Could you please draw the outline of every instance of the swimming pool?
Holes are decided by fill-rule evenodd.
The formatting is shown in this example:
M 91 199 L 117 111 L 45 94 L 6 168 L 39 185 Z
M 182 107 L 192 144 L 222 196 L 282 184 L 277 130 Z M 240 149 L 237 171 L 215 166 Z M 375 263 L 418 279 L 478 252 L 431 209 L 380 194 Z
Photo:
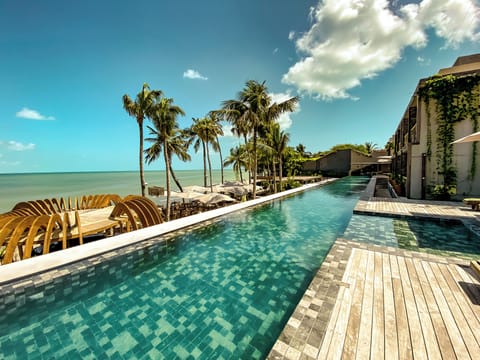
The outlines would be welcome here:
M 266 356 L 336 238 L 344 232 L 361 191 L 365 188 L 368 178 L 345 178 L 328 185 L 250 209 L 219 218 L 207 225 L 156 240 L 147 241 L 140 248 L 121 256 L 104 256 L 92 266 L 79 265 L 39 287 L 30 284 L 28 279 L 23 280 L 13 294 L 4 295 L 0 299 L 0 353 L 3 358 L 145 358 L 262 358 Z
M 354 214 L 342 238 L 349 240 L 372 243 L 385 246 L 399 247 L 399 248 L 445 256 L 456 257 L 464 259 L 477 259 L 480 253 L 480 237 L 475 224 L 465 223 L 459 220 L 451 219 L 388 217 Z

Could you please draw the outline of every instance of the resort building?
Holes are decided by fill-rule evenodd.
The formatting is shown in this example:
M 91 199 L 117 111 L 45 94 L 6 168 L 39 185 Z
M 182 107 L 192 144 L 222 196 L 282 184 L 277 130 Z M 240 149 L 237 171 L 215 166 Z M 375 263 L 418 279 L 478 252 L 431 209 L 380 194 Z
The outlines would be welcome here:
M 373 150 L 370 155 L 366 155 L 358 151 L 350 149 L 345 149 L 332 152 L 323 156 L 316 160 L 311 160 L 304 163 L 303 170 L 308 173 L 320 173 L 326 176 L 333 176 L 338 177 L 354 175 L 378 173 L 385 173 L 390 172 L 390 166 L 391 160 L 385 150 Z
M 439 70 L 438 74 L 426 79 L 420 80 L 408 104 L 391 141 L 392 155 L 392 174 L 395 180 L 403 186 L 405 196 L 415 199 L 461 199 L 467 196 L 480 196 L 480 147 L 475 142 L 451 144 L 455 140 L 480 130 L 478 122 L 480 110 L 480 54 L 459 57 L 451 67 Z

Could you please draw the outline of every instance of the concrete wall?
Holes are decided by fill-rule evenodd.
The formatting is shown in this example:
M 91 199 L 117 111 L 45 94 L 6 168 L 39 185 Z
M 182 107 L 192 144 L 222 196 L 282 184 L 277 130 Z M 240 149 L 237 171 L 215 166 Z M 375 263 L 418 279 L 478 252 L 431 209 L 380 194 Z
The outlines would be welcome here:
M 351 150 L 341 150 L 327 155 L 323 157 L 318 160 L 319 164 L 319 169 L 321 170 L 322 174 L 326 174 L 332 176 L 345 176 L 349 175 L 350 171 L 351 161 Z
M 426 105 L 423 101 L 418 104 L 417 115 L 417 125 L 419 128 L 419 144 L 412 144 L 408 150 L 407 189 L 407 196 L 416 199 L 420 199 L 422 194 L 422 154 L 427 154 L 428 150 L 428 137 L 430 131 L 431 141 L 431 156 L 426 158 L 425 177 L 425 183 L 428 188 L 443 183 L 443 177 L 439 172 L 439 159 L 438 155 L 439 150 L 437 133 L 438 127 L 438 119 L 435 101 L 431 100 L 429 105 L 430 119 L 430 127 L 427 123 L 428 119 Z M 476 156 L 477 166 L 476 173 L 472 181 L 469 177 L 473 154 L 473 143 L 453 144 L 453 163 L 457 171 L 457 180 L 456 199 L 461 199 L 467 196 L 480 196 L 480 144 L 477 145 Z M 473 130 L 471 119 L 465 119 L 454 124 L 455 139 L 471 134 Z

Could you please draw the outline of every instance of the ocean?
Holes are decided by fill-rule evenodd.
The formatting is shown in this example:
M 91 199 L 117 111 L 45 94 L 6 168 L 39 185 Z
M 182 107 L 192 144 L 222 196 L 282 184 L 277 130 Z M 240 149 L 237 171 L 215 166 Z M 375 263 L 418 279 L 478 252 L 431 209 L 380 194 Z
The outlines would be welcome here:
M 17 174 L 0 174 L 0 213 L 7 212 L 18 202 L 32 200 L 51 198 L 70 197 L 93 194 L 114 193 L 122 196 L 141 193 L 139 171 L 129 172 L 90 172 L 68 173 L 39 173 Z M 174 172 L 182 186 L 197 185 L 203 185 L 203 170 L 178 170 Z M 149 185 L 160 186 L 165 186 L 165 171 L 145 171 L 145 180 Z M 224 169 L 224 181 L 230 181 L 235 180 L 235 173 L 230 169 Z M 213 184 L 219 184 L 221 180 L 221 170 L 212 170 Z M 172 190 L 179 191 L 172 179 L 171 184 Z

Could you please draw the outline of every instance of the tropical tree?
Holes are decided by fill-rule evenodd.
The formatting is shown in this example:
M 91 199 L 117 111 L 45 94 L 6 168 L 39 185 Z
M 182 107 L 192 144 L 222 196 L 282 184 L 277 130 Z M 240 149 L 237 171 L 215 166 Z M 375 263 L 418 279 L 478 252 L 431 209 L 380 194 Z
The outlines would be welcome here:
M 176 185 L 181 192 L 183 192 L 183 188 L 180 183 L 176 175 L 172 166 L 172 155 L 176 155 L 181 161 L 190 161 L 191 157 L 188 152 L 188 143 L 184 136 L 183 131 L 176 128 L 173 134 L 167 138 L 168 153 L 169 157 L 170 173 Z M 153 138 L 146 138 L 147 141 L 153 142 L 152 146 L 145 150 L 147 164 L 149 164 L 158 159 L 163 151 L 163 140 L 159 130 L 150 126 L 146 127 L 150 130 L 149 135 L 153 135 Z
M 206 117 L 201 119 L 193 118 L 193 123 L 190 129 L 190 135 L 191 139 L 190 141 L 194 143 L 194 149 L 197 153 L 201 144 L 203 152 L 204 174 L 204 186 L 207 187 L 207 161 L 208 165 L 211 191 L 213 192 L 212 172 L 211 161 L 209 151 L 210 143 L 214 150 L 218 152 L 219 146 L 217 140 L 219 135 L 223 135 L 223 132 L 219 123 L 209 116 Z
M 180 107 L 173 104 L 173 99 L 161 97 L 157 100 L 150 116 L 154 125 L 155 129 L 151 128 L 149 129 L 154 131 L 155 138 L 153 138 L 154 144 L 153 146 L 157 145 L 156 148 L 147 150 L 147 161 L 152 162 L 155 154 L 159 155 L 160 151 L 163 150 L 166 173 L 166 190 L 167 194 L 166 211 L 166 217 L 168 222 L 170 219 L 170 185 L 171 163 L 171 158 L 174 147 L 176 132 L 178 129 L 178 124 L 176 120 L 177 116 L 186 114 Z M 183 152 L 179 151 L 183 155 Z
M 127 94 L 123 95 L 123 107 L 128 114 L 134 117 L 137 121 L 139 133 L 139 154 L 138 158 L 140 171 L 140 185 L 142 193 L 142 196 L 145 196 L 145 175 L 143 169 L 143 120 L 147 117 L 149 117 L 156 99 L 163 94 L 160 90 L 151 90 L 147 83 L 145 83 L 140 91 L 137 95 L 134 102 Z
M 248 80 L 244 88 L 238 94 L 237 99 L 223 101 L 221 113 L 227 121 L 230 121 L 234 127 L 243 130 L 251 128 L 253 148 L 253 197 L 256 198 L 257 166 L 257 146 L 258 134 L 261 127 L 265 127 L 268 123 L 278 118 L 282 113 L 294 111 L 295 107 L 298 102 L 298 97 L 293 97 L 281 103 L 273 103 L 269 94 L 265 82 L 261 83 L 253 80 Z
M 243 184 L 242 167 L 246 169 L 248 166 L 248 156 L 247 151 L 245 145 L 240 145 L 230 149 L 230 155 L 225 159 L 224 164 L 226 166 L 234 165 L 233 166 L 234 173 L 240 176 L 240 180 Z
M 296 147 L 296 151 L 303 157 L 305 156 L 306 148 L 303 144 L 299 143 Z
M 221 182 L 223 185 L 224 181 L 224 169 L 222 152 L 219 139 L 219 136 L 223 136 L 224 134 L 221 122 L 221 118 L 217 116 L 217 112 L 213 111 L 208 114 L 207 118 L 212 122 L 211 127 L 211 129 L 214 133 L 215 137 L 215 141 L 211 143 L 214 151 L 219 153 L 220 160 L 221 174 Z
M 273 151 L 274 159 L 278 160 L 279 167 L 279 171 L 280 191 L 283 191 L 282 179 L 283 171 L 283 156 L 287 148 L 289 140 L 289 134 L 281 130 L 278 123 L 274 123 L 271 128 L 270 133 L 270 143 Z M 276 191 L 276 185 L 275 187 L 275 193 Z M 273 164 L 275 165 L 275 161 Z
M 367 154 L 371 154 L 373 150 L 375 150 L 377 148 L 377 144 L 376 144 L 372 142 L 365 142 L 364 144 L 365 150 Z

